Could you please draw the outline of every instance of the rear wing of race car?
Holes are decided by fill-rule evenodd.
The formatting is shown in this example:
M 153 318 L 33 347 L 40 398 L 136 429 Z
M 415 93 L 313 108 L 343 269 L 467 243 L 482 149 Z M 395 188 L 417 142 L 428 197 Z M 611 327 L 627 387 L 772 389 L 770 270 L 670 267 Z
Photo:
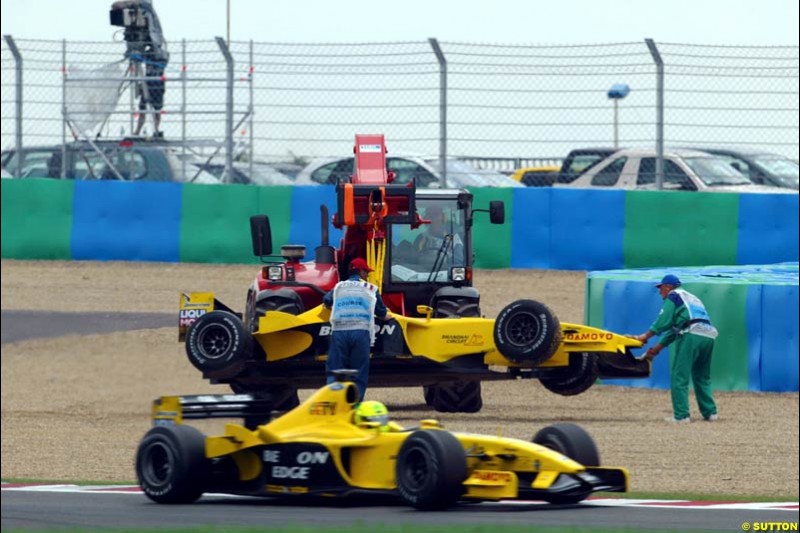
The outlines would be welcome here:
M 154 400 L 151 410 L 151 418 L 154 426 L 182 424 L 184 420 L 191 419 L 226 418 L 258 418 L 269 419 L 274 411 L 274 403 L 268 399 L 256 399 L 252 395 L 242 394 L 232 394 L 228 395 L 198 395 L 176 396 L 164 396 Z

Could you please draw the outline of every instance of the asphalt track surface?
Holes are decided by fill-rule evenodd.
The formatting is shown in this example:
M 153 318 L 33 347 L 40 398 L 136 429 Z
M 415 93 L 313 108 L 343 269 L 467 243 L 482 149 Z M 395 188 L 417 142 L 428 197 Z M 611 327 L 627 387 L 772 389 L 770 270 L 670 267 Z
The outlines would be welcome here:
M 312 506 L 296 501 L 273 499 L 240 498 L 220 495 L 204 497 L 194 504 L 171 506 L 154 504 L 141 494 L 46 492 L 17 492 L 4 490 L 2 496 L 2 531 L 12 528 L 42 529 L 67 528 L 123 527 L 141 529 L 158 527 L 225 526 L 261 526 L 270 525 L 341 526 L 355 523 L 372 524 L 510 524 L 538 526 L 577 526 L 616 529 L 621 528 L 726 531 L 743 531 L 742 524 L 777 522 L 797 524 L 798 511 L 761 510 L 658 508 L 605 506 L 590 504 L 567 506 L 515 503 L 484 503 L 459 506 L 443 512 L 422 512 L 388 501 L 336 500 Z
M 166 327 L 177 327 L 178 320 L 177 314 L 161 313 L 86 312 L 80 313 L 44 311 L 9 311 L 3 310 L 0 314 L 2 325 L 0 333 L 0 342 L 5 343 L 41 338 L 52 338 L 72 334 L 84 335 Z

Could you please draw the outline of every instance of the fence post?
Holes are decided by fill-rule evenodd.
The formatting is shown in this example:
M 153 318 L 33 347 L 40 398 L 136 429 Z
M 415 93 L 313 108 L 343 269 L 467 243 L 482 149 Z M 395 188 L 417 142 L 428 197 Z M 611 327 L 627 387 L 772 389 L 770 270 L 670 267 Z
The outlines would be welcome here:
M 15 83 L 15 148 L 17 156 L 17 163 L 15 171 L 15 177 L 19 178 L 22 165 L 22 108 L 23 104 L 22 93 L 23 80 L 22 61 L 22 57 L 12 36 L 10 35 L 3 35 L 15 60 L 15 72 L 16 76 Z
M 66 179 L 66 154 L 67 132 L 67 88 L 67 43 L 65 38 L 62 41 L 62 115 L 62 134 L 61 157 L 60 179 Z
M 181 65 L 181 117 L 182 163 L 182 180 L 186 180 L 186 145 L 187 141 L 186 134 L 186 129 L 187 123 L 186 119 L 187 107 L 186 100 L 187 78 L 186 44 L 185 37 L 181 42 L 181 50 L 182 54 Z
M 233 177 L 233 109 L 234 88 L 233 86 L 234 80 L 234 63 L 233 58 L 224 40 L 220 37 L 215 38 L 226 62 L 226 96 L 225 145 L 226 149 L 225 164 L 225 172 L 222 180 L 223 183 L 232 181 Z
M 659 51 L 653 39 L 644 39 L 656 65 L 656 104 L 657 108 L 656 125 L 656 162 L 655 171 L 656 189 L 663 189 L 664 173 L 664 161 L 663 157 L 664 145 L 664 64 Z
M 254 134 L 253 130 L 254 124 L 254 44 L 252 38 L 249 42 L 249 109 L 249 174 L 251 181 L 253 176 L 254 156 Z
M 447 62 L 442 50 L 436 38 L 429 38 L 429 42 L 439 63 L 440 71 L 440 125 L 439 158 L 442 188 L 447 188 L 447 83 Z

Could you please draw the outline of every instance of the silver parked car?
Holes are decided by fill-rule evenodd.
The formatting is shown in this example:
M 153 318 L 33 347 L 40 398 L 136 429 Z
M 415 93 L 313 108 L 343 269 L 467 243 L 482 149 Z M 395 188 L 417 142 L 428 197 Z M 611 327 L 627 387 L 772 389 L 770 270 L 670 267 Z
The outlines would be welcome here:
M 439 157 L 389 156 L 387 160 L 387 169 L 395 174 L 394 183 L 405 184 L 416 178 L 417 188 L 441 188 L 442 182 L 439 171 Z M 450 188 L 477 187 L 524 187 L 523 185 L 500 173 L 487 170 L 478 170 L 468 163 L 454 158 L 448 158 L 446 184 Z M 295 184 L 302 185 L 335 184 L 340 180 L 348 179 L 354 172 L 354 157 L 335 158 L 320 158 L 313 161 L 297 175 Z
M 744 175 L 731 166 L 727 160 L 704 152 L 689 150 L 670 150 L 664 152 L 664 178 L 663 189 L 668 190 L 735 192 L 790 192 L 785 189 L 754 184 Z M 575 188 L 644 189 L 656 189 L 656 154 L 654 150 L 642 149 L 625 149 L 616 152 L 581 175 L 573 182 L 561 186 Z

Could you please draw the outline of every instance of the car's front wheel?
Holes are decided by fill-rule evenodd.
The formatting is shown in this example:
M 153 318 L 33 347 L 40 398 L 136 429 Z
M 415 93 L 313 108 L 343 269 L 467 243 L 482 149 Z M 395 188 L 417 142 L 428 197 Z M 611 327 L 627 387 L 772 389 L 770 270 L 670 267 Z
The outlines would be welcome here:
M 463 483 L 467 476 L 467 469 L 465 452 L 457 438 L 448 432 L 440 430 L 419 430 L 410 435 L 402 445 L 397 457 L 396 470 L 396 477 L 398 493 L 404 502 L 418 509 L 427 510 L 443 509 L 455 504 L 463 493 Z
M 137 450 L 135 467 L 138 482 L 146 496 L 157 503 L 172 504 L 182 504 L 195 502 L 205 490 L 209 474 L 209 463 L 205 455 L 205 437 L 194 427 L 177 425 L 153 427 L 141 441 Z
M 550 358 L 557 350 L 561 342 L 562 337 L 559 320 L 547 306 L 534 300 L 517 300 L 505 307 L 499 314 L 495 322 L 494 333 L 495 345 L 502 355 L 512 361 L 519 363 L 539 364 Z

